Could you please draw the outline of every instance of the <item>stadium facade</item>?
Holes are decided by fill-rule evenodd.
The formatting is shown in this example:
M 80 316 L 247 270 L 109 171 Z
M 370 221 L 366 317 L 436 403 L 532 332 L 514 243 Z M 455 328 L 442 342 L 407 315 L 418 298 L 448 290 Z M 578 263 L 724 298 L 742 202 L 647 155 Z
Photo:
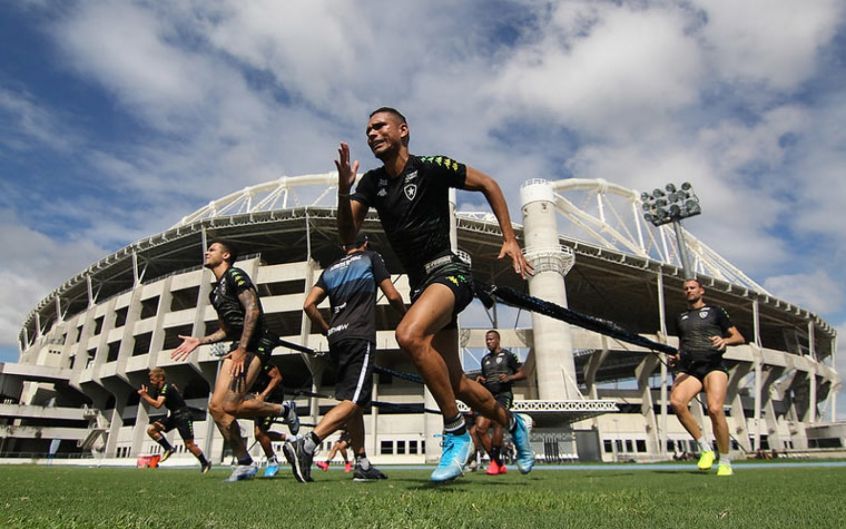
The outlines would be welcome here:
M 30 312 L 19 335 L 21 353 L 18 362 L 0 366 L 0 458 L 58 451 L 62 455 L 89 454 L 126 461 L 160 449 L 144 433 L 153 411 L 140 404 L 137 392 L 152 367 L 161 366 L 197 411 L 196 442 L 218 462 L 226 456 L 223 440 L 207 413 L 207 401 L 219 365 L 210 345 L 199 348 L 187 362 L 172 362 L 169 352 L 180 343 L 177 335 L 205 335 L 217 328 L 216 314 L 207 301 L 213 275 L 202 268 L 203 250 L 212 237 L 234 240 L 245 255 L 238 263 L 256 282 L 270 326 L 286 340 L 325 352 L 326 340 L 312 329 L 301 309 L 306 294 L 324 266 L 337 257 L 335 174 L 290 177 L 247 188 L 212 202 L 168 229 L 110 254 L 55 289 Z M 515 387 L 516 408 L 534 419 L 532 439 L 539 457 L 549 460 L 656 460 L 695 448 L 668 408 L 669 374 L 662 355 L 552 319 L 497 305 L 487 311 L 477 300 L 460 319 L 460 343 L 467 372 L 477 369 L 487 328 L 499 329 L 503 346 L 519 353 L 529 378 Z M 685 306 L 681 293 L 683 274 L 676 240 L 666 226 L 657 228 L 642 222 L 639 193 L 599 180 L 570 179 L 554 182 L 530 179 L 521 188 L 522 225 L 514 226 L 537 273 L 528 282 L 529 294 L 608 320 L 655 341 L 676 345 L 671 322 Z M 840 379 L 835 370 L 836 332 L 818 316 L 770 294 L 694 236 L 684 232 L 695 271 L 705 285 L 709 301 L 724 306 L 749 343 L 727 351 L 730 375 L 727 409 L 734 448 L 743 452 L 841 447 L 846 440 L 831 423 Z M 440 416 L 424 411 L 437 407 L 424 387 L 402 376 L 415 371 L 392 335 L 399 318 L 382 299 L 377 310 L 377 365 L 384 368 L 372 388 L 375 405 L 365 414 L 367 452 L 379 462 L 421 463 L 439 457 Z M 491 214 L 456 211 L 453 232 L 454 246 L 470 260 L 477 279 L 525 291 L 527 285 L 496 259 L 502 241 L 498 225 Z M 295 393 L 304 422 L 315 422 L 334 402 L 328 398 L 336 375 L 325 359 L 277 347 L 272 358 L 283 372 L 285 387 Z M 408 285 L 372 211 L 364 225 L 374 249 L 383 253 L 400 293 L 408 300 Z M 707 426 L 707 416 L 694 401 L 694 412 Z M 184 453 L 180 438 L 171 436 L 172 442 Z M 250 421 L 241 421 L 245 431 L 251 433 Z M 827 406 L 830 422 L 819 415 Z

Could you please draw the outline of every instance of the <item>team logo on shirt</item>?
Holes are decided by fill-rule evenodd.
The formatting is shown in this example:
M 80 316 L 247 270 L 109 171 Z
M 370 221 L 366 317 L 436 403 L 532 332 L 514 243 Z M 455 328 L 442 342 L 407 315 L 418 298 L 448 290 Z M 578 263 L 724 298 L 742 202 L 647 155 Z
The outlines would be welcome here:
M 701 319 L 704 319 L 708 317 L 708 310 L 704 310 L 699 312 L 699 315 Z
M 387 194 L 387 192 L 385 188 L 381 188 L 377 193 L 377 196 L 382 197 L 386 196 Z
M 417 185 L 415 184 L 409 184 L 404 187 L 404 193 L 408 200 L 411 201 L 415 198 L 417 191 Z
M 412 172 L 405 176 L 404 180 L 405 184 L 413 180 L 417 177 L 417 172 L 416 170 Z
M 497 357 L 496 362 L 497 364 L 501 364 L 503 361 L 504 360 L 500 357 Z
M 381 179 L 378 181 L 378 185 L 381 186 L 387 186 L 388 184 L 388 183 L 387 179 Z

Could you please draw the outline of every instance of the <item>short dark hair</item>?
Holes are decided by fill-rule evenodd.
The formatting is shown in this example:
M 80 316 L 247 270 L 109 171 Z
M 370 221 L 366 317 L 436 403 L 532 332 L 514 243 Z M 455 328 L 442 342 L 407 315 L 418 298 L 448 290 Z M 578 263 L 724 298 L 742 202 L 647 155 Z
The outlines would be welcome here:
M 405 116 L 399 111 L 395 108 L 386 106 L 383 106 L 371 112 L 368 116 L 372 118 L 375 114 L 382 113 L 389 113 L 394 115 L 399 118 L 401 123 L 407 123 Z
M 408 125 L 406 117 L 399 111 L 395 108 L 386 106 L 384 106 L 377 109 L 370 113 L 369 117 L 372 118 L 375 114 L 382 113 L 388 113 L 393 115 L 399 119 L 400 123 Z M 404 146 L 407 146 L 410 140 L 410 130 L 404 139 L 403 138 L 402 142 Z
M 213 244 L 218 244 L 222 246 L 226 252 L 230 254 L 230 257 L 227 261 L 230 265 L 237 261 L 238 256 L 239 256 L 237 247 L 230 241 L 223 239 L 214 239 L 209 243 L 209 247 Z
M 500 333 L 498 331 L 494 329 L 491 329 L 487 331 L 486 334 L 492 333 L 498 335 L 496 336 L 501 338 L 501 337 Z
M 697 283 L 700 288 L 704 288 L 704 286 L 700 279 L 696 278 L 687 278 L 683 280 L 683 285 L 688 282 L 694 281 L 693 282 Z

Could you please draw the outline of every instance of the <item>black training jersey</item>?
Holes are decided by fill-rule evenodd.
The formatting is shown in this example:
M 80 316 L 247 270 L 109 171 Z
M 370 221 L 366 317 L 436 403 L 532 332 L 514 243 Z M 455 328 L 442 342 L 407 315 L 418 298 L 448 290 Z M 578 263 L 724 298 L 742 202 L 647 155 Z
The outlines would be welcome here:
M 376 289 L 383 280 L 390 277 L 382 258 L 378 253 L 368 250 L 347 255 L 335 262 L 325 269 L 315 284 L 328 293 L 331 309 L 330 328 L 327 334 L 328 341 L 330 345 L 347 338 L 365 339 L 375 344 L 376 338 L 375 319 Z
M 234 267 L 230 267 L 215 285 L 209 295 L 210 302 L 214 307 L 219 317 L 225 325 L 228 340 L 240 340 L 242 334 L 245 314 L 245 310 L 239 299 L 239 294 L 250 289 L 257 290 L 248 275 L 241 269 Z M 246 347 L 250 350 L 254 349 L 258 341 L 264 334 L 266 329 L 264 319 L 264 314 L 260 299 L 256 293 L 257 302 L 260 313 L 250 343 Z
M 679 340 L 679 352 L 690 361 L 697 361 L 710 360 L 721 357 L 723 353 L 712 346 L 710 336 L 726 336 L 730 328 L 734 326 L 725 310 L 719 306 L 707 305 L 697 309 L 688 309 L 680 314 L 677 321 Z
M 411 155 L 402 173 L 397 178 L 390 178 L 383 167 L 365 172 L 351 198 L 377 210 L 381 223 L 393 249 L 399 258 L 409 276 L 412 290 L 421 282 L 424 276 L 423 264 L 450 251 L 450 222 L 448 192 L 449 188 L 464 188 L 466 176 L 466 166 L 444 156 L 419 157 Z
M 485 387 L 493 394 L 511 392 L 512 382 L 500 382 L 497 377 L 501 374 L 512 375 L 520 368 L 521 364 L 515 354 L 506 349 L 502 349 L 498 352 L 491 352 L 484 356 L 481 361 L 481 369 L 482 375 L 485 379 Z
M 165 397 L 164 404 L 165 408 L 173 413 L 188 407 L 185 402 L 177 387 L 173 384 L 165 382 L 161 388 L 162 389 L 151 388 L 149 392 L 150 396 L 156 401 L 160 395 Z

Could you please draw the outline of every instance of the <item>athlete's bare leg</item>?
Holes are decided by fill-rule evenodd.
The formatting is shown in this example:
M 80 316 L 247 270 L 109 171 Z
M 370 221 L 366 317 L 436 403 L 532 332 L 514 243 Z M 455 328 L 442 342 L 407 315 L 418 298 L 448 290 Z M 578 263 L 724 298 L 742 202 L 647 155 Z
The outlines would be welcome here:
M 475 424 L 475 437 L 474 441 L 477 441 L 476 447 L 477 446 L 483 447 L 486 452 L 490 457 L 492 448 L 491 438 L 488 433 L 488 430 L 491 424 L 490 420 L 482 416 L 477 416 Z
M 695 440 L 700 440 L 702 433 L 699 425 L 689 410 L 689 403 L 703 388 L 702 384 L 697 378 L 685 373 L 681 373 L 676 379 L 673 385 L 670 397 L 670 402 L 675 411 L 679 421 Z
M 498 404 L 488 390 L 478 383 L 467 378 L 460 363 L 456 329 L 443 329 L 449 324 L 454 305 L 454 295 L 447 286 L 435 283 L 427 287 L 406 313 L 396 329 L 397 344 L 408 354 L 423 378 L 444 416 L 450 418 L 459 414 L 456 402 L 457 397 L 484 416 L 502 424 L 508 424 L 508 415 L 504 408 Z
M 314 429 L 314 433 L 321 439 L 325 439 L 328 436 L 350 422 L 353 417 L 357 414 L 362 414 L 359 406 L 349 400 L 343 400 L 326 413 L 319 423 Z M 354 433 L 350 431 L 351 436 Z
M 718 447 L 719 453 L 728 454 L 730 449 L 729 440 L 729 433 L 727 421 L 724 410 L 724 405 L 727 393 L 728 379 L 727 374 L 721 371 L 712 371 L 706 375 L 704 382 L 704 387 L 706 394 L 706 398 L 708 414 L 711 420 L 713 431 Z
M 224 438 L 230 445 L 236 458 L 243 459 L 247 456 L 246 444 L 240 432 L 240 428 L 237 422 L 235 412 L 239 411 L 240 404 L 243 402 L 244 396 L 255 380 L 261 367 L 260 359 L 253 355 L 243 377 L 235 378 L 230 374 L 231 359 L 227 358 L 222 362 L 209 405 L 209 411 Z

